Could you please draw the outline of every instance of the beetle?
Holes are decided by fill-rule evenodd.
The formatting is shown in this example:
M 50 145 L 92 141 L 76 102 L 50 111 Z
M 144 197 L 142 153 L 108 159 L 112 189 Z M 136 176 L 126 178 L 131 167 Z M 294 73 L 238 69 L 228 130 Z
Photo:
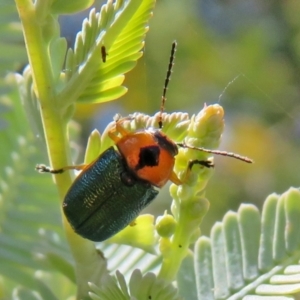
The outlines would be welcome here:
M 233 153 L 189 146 L 184 143 L 176 143 L 161 131 L 163 124 L 163 114 L 167 88 L 170 78 L 176 50 L 176 42 L 173 42 L 167 74 L 164 86 L 158 123 L 158 129 L 150 128 L 131 132 L 124 128 L 123 122 L 129 118 L 118 118 L 108 133 L 109 137 L 113 140 L 117 149 L 110 147 L 101 154 L 89 165 L 67 167 L 57 170 L 52 170 L 40 164 L 35 168 L 41 172 L 60 173 L 70 169 L 83 169 L 69 189 L 63 201 L 63 212 L 76 233 L 87 239 L 98 242 L 106 240 L 117 233 L 135 220 L 141 211 L 155 199 L 160 190 L 169 180 L 177 185 L 183 184 L 184 180 L 180 180 L 174 171 L 175 158 L 178 153 L 178 148 L 182 147 L 232 157 L 250 163 L 251 160 Z M 209 168 L 213 167 L 212 162 L 207 160 L 192 160 L 187 167 L 187 175 L 195 163 Z

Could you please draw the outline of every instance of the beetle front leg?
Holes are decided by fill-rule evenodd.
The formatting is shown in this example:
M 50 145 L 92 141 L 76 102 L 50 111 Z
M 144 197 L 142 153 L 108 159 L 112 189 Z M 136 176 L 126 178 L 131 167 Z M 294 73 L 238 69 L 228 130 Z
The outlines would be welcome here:
M 122 118 L 115 121 L 115 126 L 108 131 L 108 135 L 114 142 L 116 145 L 120 140 L 121 138 L 129 134 L 131 132 L 127 130 L 122 126 L 122 123 L 126 120 L 128 120 L 128 118 Z M 117 135 L 119 134 L 120 136 Z

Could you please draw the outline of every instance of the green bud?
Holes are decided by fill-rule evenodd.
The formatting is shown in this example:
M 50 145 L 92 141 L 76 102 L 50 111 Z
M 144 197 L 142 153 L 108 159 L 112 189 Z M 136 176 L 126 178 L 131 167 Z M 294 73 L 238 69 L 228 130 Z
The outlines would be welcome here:
M 199 146 L 212 149 L 218 146 L 224 127 L 224 113 L 223 109 L 220 105 L 216 104 L 214 105 L 206 106 L 195 116 L 191 120 L 191 125 L 190 125 L 186 141 L 187 144 L 195 146 Z
M 165 212 L 165 214 L 157 219 L 156 226 L 156 230 L 158 234 L 162 237 L 169 237 L 173 235 L 175 231 L 176 225 L 177 223 L 172 215 L 170 215 Z

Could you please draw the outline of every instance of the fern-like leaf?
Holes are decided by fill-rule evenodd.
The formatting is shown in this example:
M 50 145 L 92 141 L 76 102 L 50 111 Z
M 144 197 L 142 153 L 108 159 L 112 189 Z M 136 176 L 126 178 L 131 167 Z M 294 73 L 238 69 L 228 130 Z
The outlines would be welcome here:
M 265 299 L 261 296 L 267 296 L 267 299 L 286 299 L 277 297 L 295 295 L 299 293 L 300 279 L 300 267 L 298 263 L 300 258 L 299 222 L 300 218 L 300 193 L 298 189 L 292 188 L 280 196 L 272 194 L 265 201 L 261 218 L 258 210 L 254 205 L 242 204 L 237 213 L 229 212 L 224 216 L 222 223 L 217 223 L 212 229 L 210 238 L 202 237 L 198 240 L 195 246 L 194 268 L 196 276 L 190 272 L 188 277 L 186 272 L 184 279 L 181 273 L 178 278 L 182 296 L 189 295 L 187 299 L 207 300 L 212 299 Z M 197 297 L 191 297 L 192 284 L 188 284 L 195 278 L 197 290 Z
M 66 85 L 61 92 L 59 97 L 66 107 L 76 99 L 81 102 L 97 103 L 107 101 L 118 98 L 126 92 L 126 88 L 121 85 L 124 79 L 124 73 L 129 71 L 135 66 L 137 59 L 141 57 L 142 53 L 144 35 L 148 31 L 147 23 L 151 14 L 154 4 L 154 0 L 130 0 L 126 1 L 120 0 L 114 3 L 110 1 L 102 7 L 101 12 L 96 14 L 95 9 L 91 11 L 88 19 L 84 21 L 82 31 L 77 35 L 74 50 L 69 49 L 66 61 Z M 105 50 L 106 60 L 102 57 Z
M 96 286 L 92 284 L 90 285 L 92 291 L 90 294 L 91 298 L 95 300 L 112 300 L 110 299 L 119 300 L 142 299 L 171 300 L 179 300 L 180 298 L 177 293 L 177 291 L 171 284 L 164 282 L 164 280 L 158 278 L 152 273 L 147 273 L 144 277 L 139 270 L 135 270 L 132 274 L 127 288 L 123 275 L 118 271 L 116 275 L 118 282 L 112 279 L 107 282 L 105 286 L 100 289 Z
M 0 33 L 1 64 L 0 75 L 1 78 L 5 76 L 9 71 L 16 70 L 20 69 L 27 61 L 26 53 L 23 42 L 23 37 L 22 32 L 17 13 L 16 8 L 13 2 L 8 1 L 1 3 L 0 20 L 0 24 L 1 28 Z
M 30 129 L 22 106 L 18 99 L 17 91 L 12 90 L 10 94 L 0 99 L 0 122 L 3 128 L 0 132 L 1 148 L 0 162 L 1 166 L 0 172 L 1 178 L 0 187 L 0 274 L 2 278 L 1 282 L 5 288 L 2 292 L 8 299 L 11 293 L 20 299 L 39 299 L 38 292 L 42 295 L 46 294 L 43 280 L 35 278 L 36 271 L 59 271 L 72 281 L 75 282 L 73 267 L 71 263 L 71 255 L 64 240 L 60 237 L 62 233 L 60 212 L 56 201 L 57 195 L 50 177 L 38 174 L 34 169 L 37 162 L 45 159 L 38 150 L 38 144 Z M 9 286 L 23 285 L 30 290 L 16 288 L 12 291 Z M 63 289 L 56 289 L 56 295 L 63 295 Z M 44 199 L 45 192 L 49 196 Z M 35 295 L 30 298 L 25 295 Z M 71 284 L 70 289 L 75 285 Z

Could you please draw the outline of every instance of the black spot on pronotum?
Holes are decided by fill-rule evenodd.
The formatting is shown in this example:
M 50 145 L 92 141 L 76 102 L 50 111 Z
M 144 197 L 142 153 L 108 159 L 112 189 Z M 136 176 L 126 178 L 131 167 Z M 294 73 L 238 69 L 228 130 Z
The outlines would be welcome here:
M 155 146 L 142 147 L 140 150 L 139 157 L 139 161 L 135 169 L 137 170 L 141 169 L 145 167 L 150 167 L 157 166 L 159 163 L 160 148 L 159 147 L 154 145 Z

